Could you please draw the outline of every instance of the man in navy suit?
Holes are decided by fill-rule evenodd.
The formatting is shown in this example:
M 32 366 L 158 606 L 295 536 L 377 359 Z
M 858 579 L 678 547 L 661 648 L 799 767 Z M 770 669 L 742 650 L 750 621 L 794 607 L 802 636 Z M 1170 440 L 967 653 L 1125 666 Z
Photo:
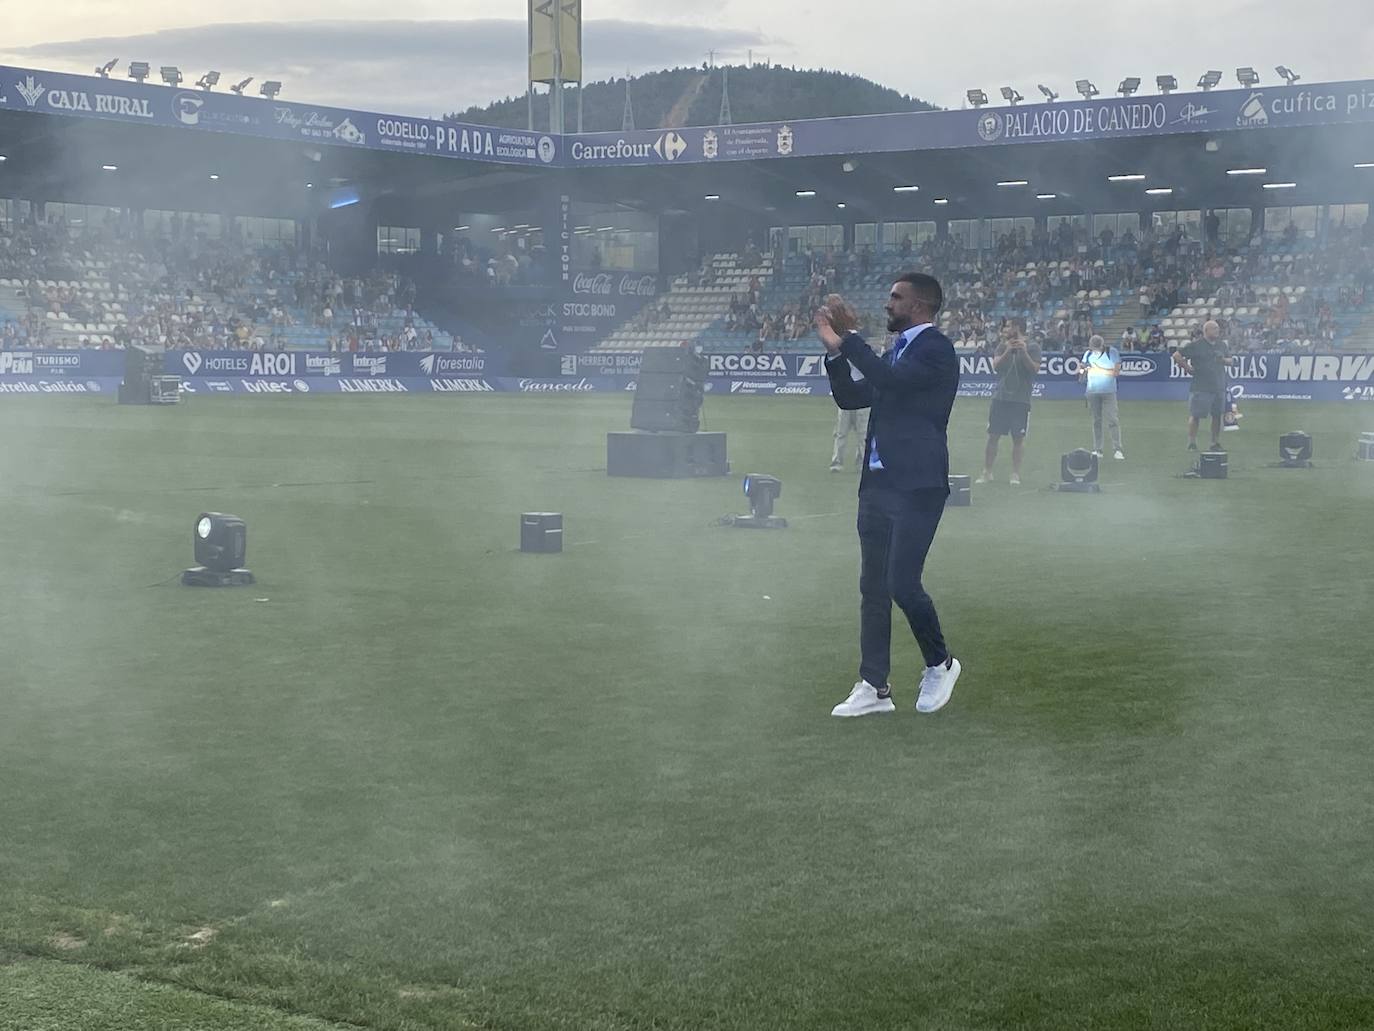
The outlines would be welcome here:
M 847 699 L 832 710 L 834 716 L 847 717 L 894 712 L 889 681 L 892 602 L 903 612 L 924 656 L 925 669 L 916 706 L 918 712 L 933 713 L 947 704 L 962 667 L 947 649 L 933 601 L 921 585 L 922 570 L 949 495 L 947 426 L 959 383 L 959 362 L 951 342 L 934 326 L 944 298 L 939 282 L 929 275 L 910 271 L 894 282 L 886 306 L 887 330 L 895 335 L 888 353 L 880 356 L 858 335 L 855 313 L 835 294 L 816 315 L 816 327 L 827 353 L 825 364 L 834 398 L 840 409 L 871 409 L 859 493 L 857 526 L 861 549 L 861 676 Z

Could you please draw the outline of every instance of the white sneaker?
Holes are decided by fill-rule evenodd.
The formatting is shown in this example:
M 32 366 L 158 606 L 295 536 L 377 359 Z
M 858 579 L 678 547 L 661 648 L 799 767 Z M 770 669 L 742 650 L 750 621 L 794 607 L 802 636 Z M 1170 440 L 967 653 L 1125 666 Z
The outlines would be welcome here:
M 983 473 L 978 476 L 974 482 L 977 484 L 985 484 L 993 482 L 993 476 L 989 473 Z
M 961 672 L 961 665 L 959 661 L 951 657 L 949 664 L 925 668 L 915 709 L 920 713 L 934 713 L 944 706 L 950 699 L 955 684 Z
M 1021 485 L 1021 480 L 1018 474 L 1012 474 L 1009 480 L 1010 485 L 1017 486 Z
M 854 717 L 895 712 L 895 706 L 890 696 L 884 698 L 879 696 L 876 688 L 862 680 L 856 684 L 847 699 L 833 708 L 831 715 L 837 717 Z
M 1101 458 L 1103 456 L 1103 452 L 1099 450 L 1093 450 L 1091 453 L 1093 457 Z
M 1120 461 L 1125 460 L 1125 456 L 1123 450 L 1117 449 L 1114 453 L 1114 459 Z

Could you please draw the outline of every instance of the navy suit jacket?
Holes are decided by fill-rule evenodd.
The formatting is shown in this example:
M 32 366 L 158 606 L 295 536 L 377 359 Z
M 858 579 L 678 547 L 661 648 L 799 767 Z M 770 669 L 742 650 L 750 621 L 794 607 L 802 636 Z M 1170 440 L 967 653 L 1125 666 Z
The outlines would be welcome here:
M 902 489 L 936 488 L 948 492 L 949 462 L 946 430 L 959 383 L 959 362 L 951 341 L 934 326 L 923 331 L 905 347 L 896 363 L 874 351 L 857 332 L 844 337 L 838 354 L 825 362 L 833 397 L 841 410 L 871 408 L 860 488 L 873 476 L 868 463 L 876 440 L 887 484 Z M 855 367 L 864 375 L 860 382 L 852 378 Z

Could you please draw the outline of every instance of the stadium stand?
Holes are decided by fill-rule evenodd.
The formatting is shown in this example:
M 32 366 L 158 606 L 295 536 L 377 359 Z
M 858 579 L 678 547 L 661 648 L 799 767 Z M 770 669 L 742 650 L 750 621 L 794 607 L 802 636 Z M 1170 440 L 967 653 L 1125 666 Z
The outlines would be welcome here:
M 415 285 L 391 272 L 376 269 L 364 277 L 350 278 L 335 275 L 317 255 L 229 240 L 207 240 L 187 231 L 175 239 L 144 239 L 109 225 L 72 230 L 60 223 L 0 226 L 0 344 L 6 347 L 115 348 L 134 342 L 193 349 L 458 350 L 462 345 L 414 311 Z
M 1368 234 L 1336 233 L 1321 248 L 1291 237 L 1257 241 L 1235 248 L 1208 248 L 1179 231 L 1163 237 L 1152 234 L 1106 244 L 1074 243 L 1072 257 L 1009 239 L 991 253 L 966 252 L 936 240 L 905 254 L 897 250 L 804 252 L 788 255 L 758 296 L 745 289 L 726 299 L 710 294 L 718 316 L 691 338 L 680 332 L 664 342 L 691 341 L 710 351 L 809 349 L 809 317 L 830 290 L 842 291 L 860 313 L 880 312 L 893 277 L 904 268 L 925 268 L 940 276 L 947 292 L 941 328 L 966 352 L 994 349 L 1007 319 L 1022 318 L 1046 350 L 1080 350 L 1094 331 L 1129 349 L 1161 348 L 1186 343 L 1209 318 L 1225 321 L 1237 351 L 1298 352 L 1371 345 L 1374 322 L 1371 301 L 1374 255 Z

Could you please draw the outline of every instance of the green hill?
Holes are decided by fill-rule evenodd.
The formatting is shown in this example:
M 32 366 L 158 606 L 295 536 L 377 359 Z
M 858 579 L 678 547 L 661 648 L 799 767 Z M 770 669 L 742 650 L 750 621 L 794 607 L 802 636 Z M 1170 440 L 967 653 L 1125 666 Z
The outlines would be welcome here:
M 933 110 L 934 106 L 852 74 L 823 70 L 803 70 L 773 66 L 732 66 L 728 68 L 732 121 L 738 123 L 835 116 Z M 719 68 L 676 68 L 635 77 L 630 83 L 635 129 L 717 124 L 720 111 L 723 75 Z M 583 115 L 584 131 L 619 131 L 623 124 L 625 78 L 586 84 Z M 528 104 L 524 95 L 446 115 L 447 119 L 510 128 L 526 128 Z M 548 125 L 548 96 L 535 97 L 535 126 Z M 574 92 L 569 90 L 568 130 L 576 130 Z

